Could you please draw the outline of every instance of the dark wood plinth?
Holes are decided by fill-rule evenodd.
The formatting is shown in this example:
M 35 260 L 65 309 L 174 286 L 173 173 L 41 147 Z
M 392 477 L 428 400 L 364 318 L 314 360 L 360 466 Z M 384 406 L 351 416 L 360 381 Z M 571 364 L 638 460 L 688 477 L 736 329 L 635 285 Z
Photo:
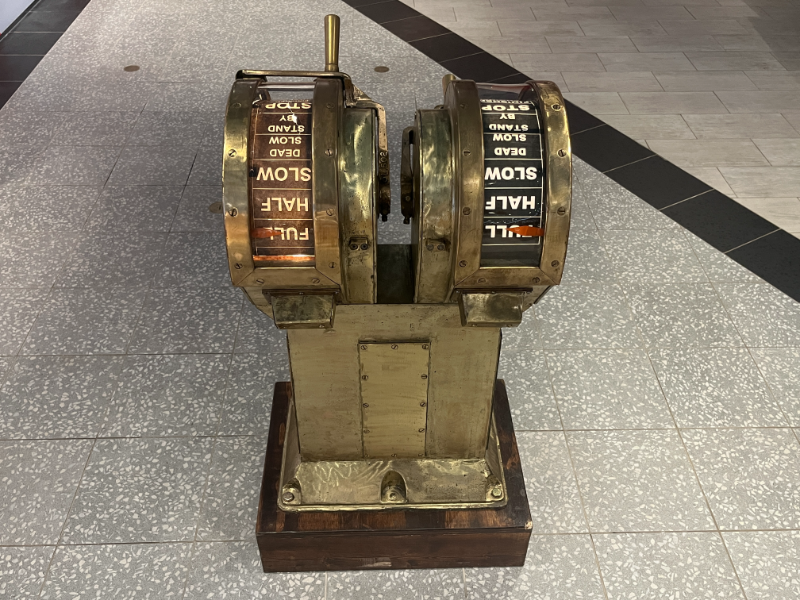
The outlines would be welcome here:
M 291 392 L 290 382 L 276 383 L 256 531 L 264 572 L 339 570 L 523 566 L 531 531 L 531 519 L 504 381 L 498 380 L 495 388 L 494 413 L 504 466 L 509 499 L 507 507 L 460 510 L 420 510 L 400 509 L 387 511 L 285 512 L 276 507 L 286 420 Z

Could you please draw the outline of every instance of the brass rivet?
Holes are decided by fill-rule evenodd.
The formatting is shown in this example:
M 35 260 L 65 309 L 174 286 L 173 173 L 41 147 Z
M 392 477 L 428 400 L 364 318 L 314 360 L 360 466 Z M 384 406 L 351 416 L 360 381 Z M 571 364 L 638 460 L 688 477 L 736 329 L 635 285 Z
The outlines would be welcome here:
M 380 73 L 384 73 L 389 71 L 389 68 L 385 66 L 376 66 L 374 69 L 374 71 Z
M 397 344 L 393 344 L 391 347 L 393 350 L 398 348 L 398 345 Z
M 362 375 L 361 379 L 365 381 L 368 380 L 368 376 L 366 375 Z
M 287 491 L 283 494 L 282 498 L 284 502 L 290 502 L 294 501 L 295 497 L 293 493 Z
M 443 244 L 439 244 L 437 247 L 437 249 L 441 251 L 442 250 L 444 250 L 444 246 Z
M 137 65 L 128 65 L 130 66 L 126 66 L 122 69 L 126 72 L 134 72 L 140 70 L 140 67 Z
M 433 246 L 432 244 L 427 244 L 426 247 L 427 250 L 432 251 L 434 247 Z
M 237 103 L 232 104 L 232 108 L 240 108 L 241 106 L 241 104 L 237 102 Z
M 317 278 L 312 278 L 311 282 L 313 283 L 311 284 L 319 284 L 320 282 L 321 281 Z
M 462 212 L 463 215 L 468 215 L 471 213 L 471 209 L 468 207 L 467 207 L 463 209 Z
M 559 265 L 559 261 L 558 260 L 554 260 L 551 262 L 551 266 L 553 267 L 557 267 Z
M 228 155 L 229 157 L 233 157 L 237 154 L 235 149 L 231 149 L 230 151 L 229 149 Z
M 557 153 L 559 157 L 565 157 L 567 153 L 566 152 L 565 150 L 561 149 L 559 149 Z
M 534 284 L 538 284 L 540 282 L 540 278 L 538 277 L 534 277 L 532 281 Z
M 566 212 L 565 206 L 564 208 L 563 206 L 558 208 L 557 213 L 560 216 L 564 216 Z
M 463 260 L 459 262 L 459 266 L 462 267 L 462 268 L 467 266 L 467 262 Z
M 333 150 L 329 148 L 325 150 L 325 155 L 328 156 L 332 156 L 333 154 Z

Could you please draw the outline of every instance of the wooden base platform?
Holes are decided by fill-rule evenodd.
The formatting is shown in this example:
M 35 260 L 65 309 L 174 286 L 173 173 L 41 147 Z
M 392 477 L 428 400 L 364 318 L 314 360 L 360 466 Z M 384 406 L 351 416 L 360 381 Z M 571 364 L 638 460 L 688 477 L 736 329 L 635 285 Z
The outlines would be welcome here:
M 285 427 L 291 393 L 291 384 L 287 382 L 276 383 L 256 531 L 264 572 L 511 566 L 523 566 L 531 532 L 531 519 L 504 381 L 498 380 L 495 388 L 494 413 L 504 466 L 509 501 L 505 507 L 456 510 L 424 510 L 398 509 L 389 511 L 285 512 L 277 508 L 277 501 Z

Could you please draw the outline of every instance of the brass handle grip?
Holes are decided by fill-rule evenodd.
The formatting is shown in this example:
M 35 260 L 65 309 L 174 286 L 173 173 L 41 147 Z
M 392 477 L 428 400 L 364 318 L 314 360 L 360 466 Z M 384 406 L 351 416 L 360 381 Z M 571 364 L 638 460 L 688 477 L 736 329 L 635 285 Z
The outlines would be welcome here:
M 338 64 L 339 48 L 340 19 L 338 15 L 330 14 L 325 16 L 324 20 L 325 26 L 325 71 L 332 72 L 338 72 L 339 68 Z

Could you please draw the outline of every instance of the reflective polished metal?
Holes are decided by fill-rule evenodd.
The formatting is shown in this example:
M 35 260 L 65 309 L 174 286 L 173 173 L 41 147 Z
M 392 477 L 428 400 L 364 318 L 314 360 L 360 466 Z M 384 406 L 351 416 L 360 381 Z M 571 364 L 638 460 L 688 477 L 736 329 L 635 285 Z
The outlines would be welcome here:
M 277 505 L 284 513 L 501 508 L 509 502 L 505 463 L 493 410 L 502 328 L 519 325 L 523 312 L 560 281 L 566 254 L 570 218 L 571 150 L 564 100 L 551 81 L 502 87 L 445 77 L 443 105 L 417 112 L 415 122 L 403 132 L 401 209 L 412 230 L 412 245 L 377 246 L 377 220 L 390 212 L 389 167 L 384 108 L 360 91 L 338 67 L 338 16 L 326 16 L 325 71 L 316 72 L 240 70 L 231 91 L 226 115 L 223 187 L 227 251 L 232 281 L 287 334 L 292 377 L 289 413 L 282 427 L 282 453 Z

